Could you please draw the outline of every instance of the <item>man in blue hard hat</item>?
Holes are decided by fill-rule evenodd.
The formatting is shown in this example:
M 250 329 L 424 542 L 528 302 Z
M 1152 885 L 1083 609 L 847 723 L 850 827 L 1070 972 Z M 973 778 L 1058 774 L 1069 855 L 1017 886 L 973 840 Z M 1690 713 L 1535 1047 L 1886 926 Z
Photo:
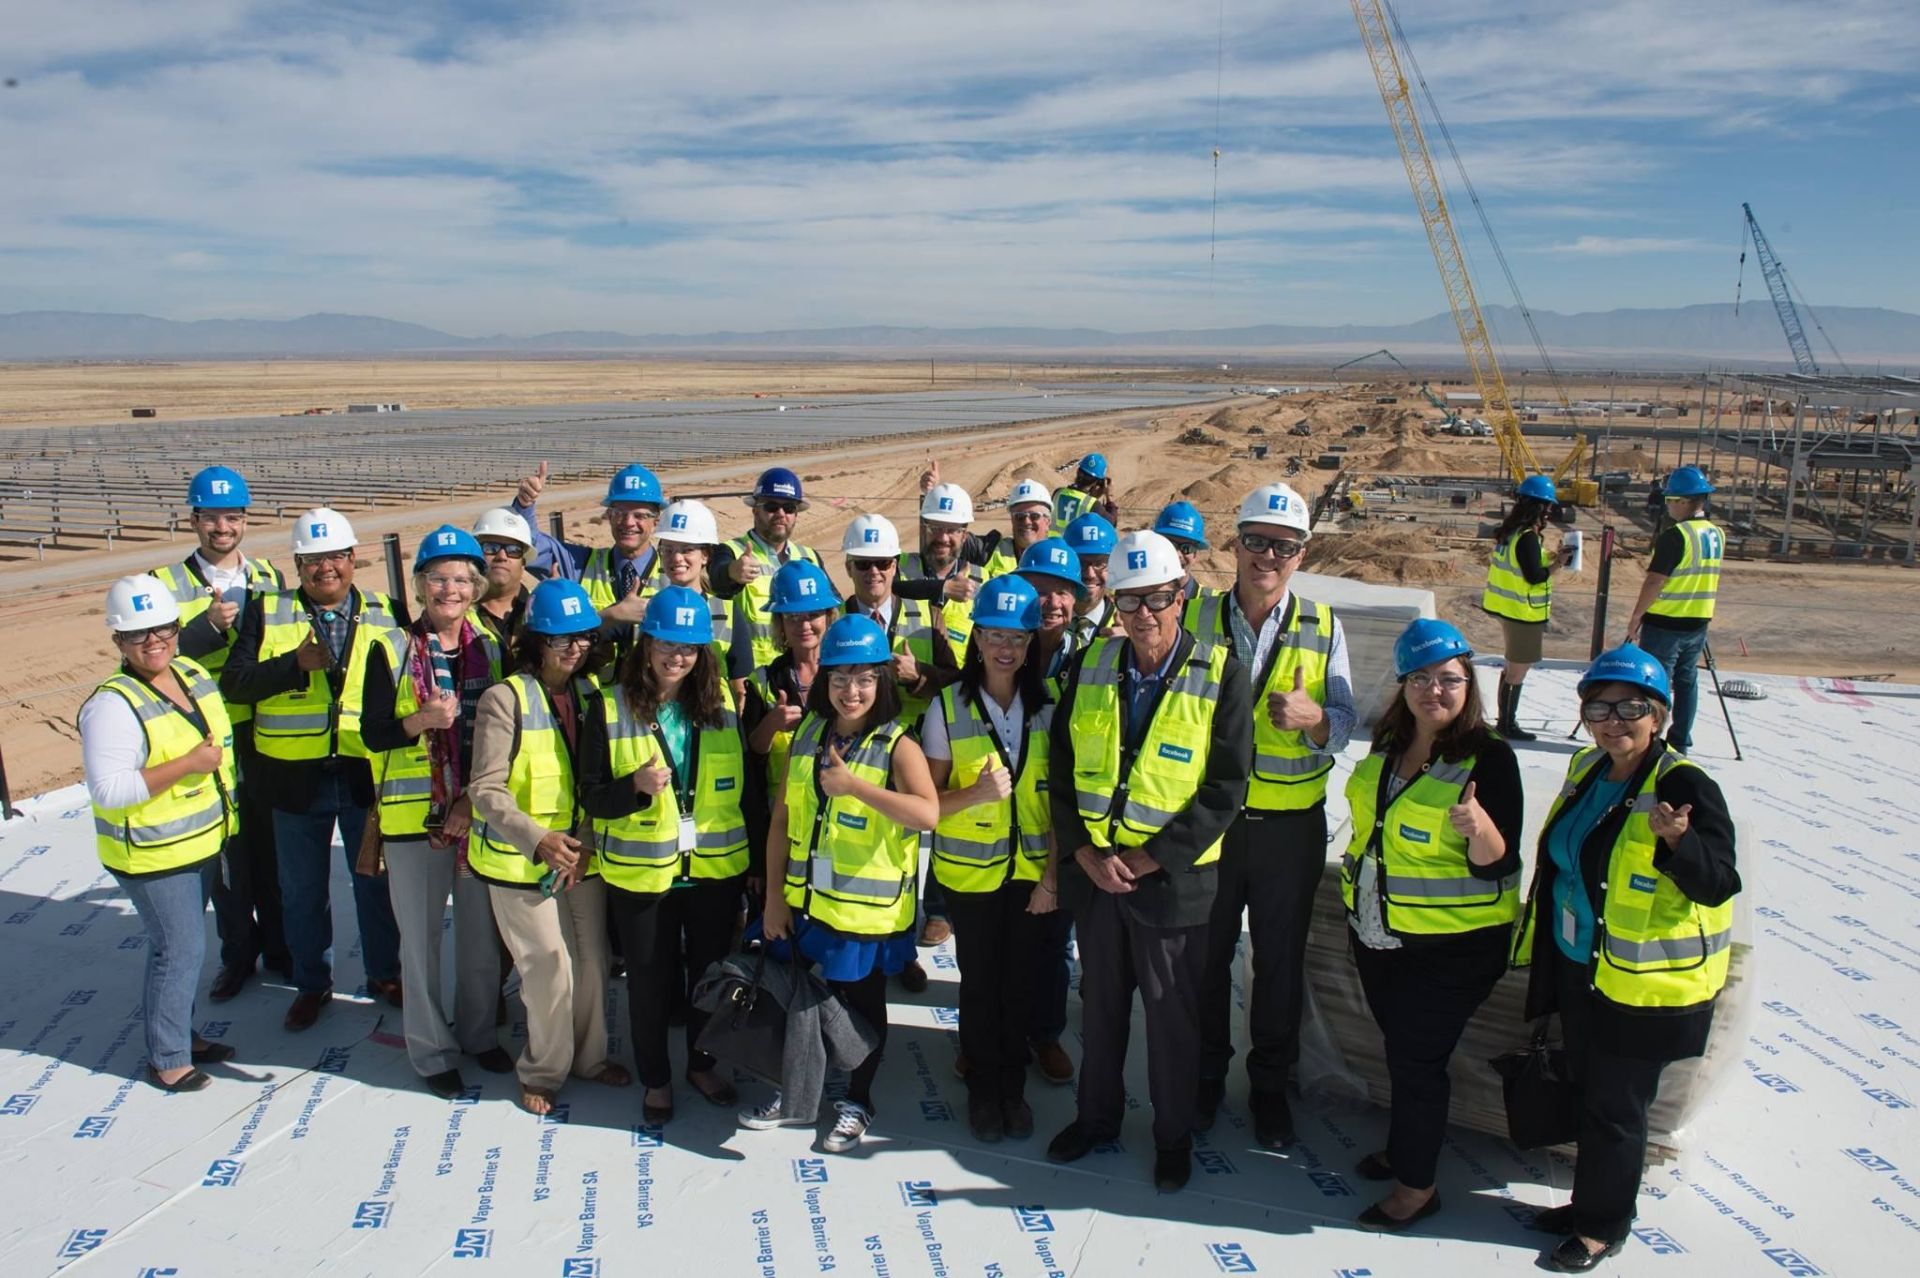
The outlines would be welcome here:
M 1053 527 L 1063 528 L 1086 513 L 1098 513 L 1115 525 L 1118 520 L 1118 509 L 1112 498 L 1108 461 L 1104 454 L 1096 452 L 1085 455 L 1078 464 L 1073 482 L 1054 494 L 1052 518 Z
M 1167 504 L 1159 513 L 1152 528 L 1175 546 L 1186 574 L 1182 586 L 1184 599 L 1187 603 L 1219 593 L 1216 589 L 1199 584 L 1192 574 L 1193 561 L 1208 548 L 1204 515 L 1191 503 L 1183 499 Z
M 238 633 L 238 620 L 250 593 L 285 589 L 284 576 L 268 560 L 248 558 L 242 550 L 252 495 L 244 477 L 229 467 L 214 465 L 197 472 L 188 483 L 188 506 L 198 547 L 183 562 L 156 569 L 154 575 L 172 592 L 180 611 L 179 651 L 218 678 Z M 221 947 L 220 965 L 208 995 L 213 1002 L 225 1002 L 239 993 L 261 959 L 284 976 L 290 974 L 292 962 L 284 937 L 270 809 L 250 779 L 255 770 L 251 706 L 235 703 L 227 706 L 240 778 L 237 797 L 241 823 L 211 892 Z
M 1698 466 L 1682 466 L 1669 475 L 1664 488 L 1666 510 L 1673 523 L 1657 537 L 1645 577 L 1627 624 L 1626 638 L 1663 663 L 1672 685 L 1672 714 L 1666 738 L 1676 751 L 1688 752 L 1698 700 L 1697 667 L 1707 642 L 1707 631 L 1714 614 L 1725 543 L 1724 532 L 1707 517 L 1707 504 L 1714 487 Z
M 525 567 L 539 578 L 554 577 L 577 581 L 586 589 L 599 614 L 603 627 L 633 627 L 644 618 L 647 601 L 665 582 L 653 542 L 654 529 L 665 502 L 661 483 L 650 469 L 634 462 L 614 474 L 603 502 L 613 545 L 600 548 L 558 539 L 539 529 L 535 510 L 549 471 L 545 461 L 521 480 L 511 511 L 526 522 L 534 544 Z
M 752 491 L 743 498 L 752 511 L 753 529 L 716 547 L 709 564 L 710 593 L 730 602 L 743 618 L 751 638 L 753 669 L 765 666 L 779 654 L 774 637 L 772 606 L 772 578 L 782 565 L 797 560 L 824 567 L 818 552 L 792 539 L 800 513 L 807 508 L 800 477 L 788 468 L 773 467 L 761 472 Z

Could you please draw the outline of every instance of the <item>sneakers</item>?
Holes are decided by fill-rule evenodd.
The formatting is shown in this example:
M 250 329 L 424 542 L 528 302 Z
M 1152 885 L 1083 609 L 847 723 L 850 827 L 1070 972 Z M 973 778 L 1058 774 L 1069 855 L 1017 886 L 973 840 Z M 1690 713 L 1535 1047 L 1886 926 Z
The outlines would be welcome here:
M 853 1149 L 858 1145 L 870 1125 L 871 1117 L 868 1111 L 857 1103 L 843 1100 L 836 1102 L 837 1119 L 833 1127 L 824 1138 L 821 1147 L 825 1152 L 838 1153 Z
M 740 1110 L 737 1115 L 737 1121 L 740 1127 L 751 1130 L 769 1130 L 782 1127 L 811 1125 L 811 1121 L 785 1116 L 783 1112 L 780 1093 L 776 1092 L 771 1099 L 754 1108 Z

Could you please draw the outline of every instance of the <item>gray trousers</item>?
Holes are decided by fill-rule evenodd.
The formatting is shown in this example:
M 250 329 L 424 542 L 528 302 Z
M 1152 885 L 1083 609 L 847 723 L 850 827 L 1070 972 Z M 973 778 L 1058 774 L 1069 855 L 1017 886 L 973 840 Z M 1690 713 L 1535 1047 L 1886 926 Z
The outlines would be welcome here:
M 471 1055 L 497 1046 L 495 1014 L 500 984 L 500 966 L 486 881 L 457 875 L 454 849 L 435 849 L 422 840 L 388 841 L 385 846 L 392 909 L 399 928 L 404 1031 L 410 1063 L 422 1077 L 457 1069 L 461 1053 Z M 443 931 L 449 894 L 453 902 L 454 956 L 454 1013 L 450 1028 L 442 982 Z

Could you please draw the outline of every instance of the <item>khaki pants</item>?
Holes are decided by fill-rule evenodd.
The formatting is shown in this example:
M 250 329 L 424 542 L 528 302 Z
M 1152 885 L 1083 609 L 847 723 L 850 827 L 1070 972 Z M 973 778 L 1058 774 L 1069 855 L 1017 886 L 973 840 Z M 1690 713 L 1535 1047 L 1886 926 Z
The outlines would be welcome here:
M 403 1022 L 410 1061 L 422 1078 L 458 1068 L 460 1054 L 473 1055 L 497 1046 L 495 1012 L 500 983 L 500 969 L 489 902 L 489 885 L 476 877 L 459 877 L 453 849 L 434 849 L 423 839 L 389 840 L 385 845 L 389 891 L 400 932 L 401 976 L 404 995 Z M 454 931 L 454 1024 L 449 1027 L 442 977 L 444 925 L 449 895 L 452 899 Z
M 604 1002 L 608 966 L 605 887 L 596 875 L 547 899 L 538 890 L 489 885 L 493 913 L 521 979 L 521 997 L 526 1009 L 527 1044 L 517 1064 L 518 1080 L 526 1087 L 557 1091 L 570 1073 L 583 1076 L 595 1075 L 608 1061 L 608 1041 Z

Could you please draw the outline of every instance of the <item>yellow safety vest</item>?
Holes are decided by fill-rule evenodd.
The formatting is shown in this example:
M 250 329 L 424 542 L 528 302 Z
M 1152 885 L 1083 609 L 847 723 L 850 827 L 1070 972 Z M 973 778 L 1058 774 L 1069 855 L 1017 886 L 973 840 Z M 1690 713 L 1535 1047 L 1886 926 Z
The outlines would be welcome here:
M 783 889 L 787 903 L 840 932 L 868 936 L 890 936 L 907 930 L 914 920 L 917 892 L 919 836 L 853 797 L 822 798 L 815 771 L 827 722 L 812 714 L 801 722 L 794 736 L 785 789 L 789 857 Z M 871 730 L 844 759 L 853 775 L 883 788 L 888 784 L 893 750 L 906 728 L 896 719 Z
M 1723 531 L 1704 516 L 1679 522 L 1675 526 L 1684 541 L 1682 557 L 1647 610 L 1649 618 L 1712 619 L 1714 612 L 1725 542 Z
M 1053 710 L 1051 702 L 1028 714 L 1022 729 L 1021 763 L 1010 798 L 971 807 L 941 819 L 932 836 L 932 873 L 943 886 L 955 892 L 991 892 L 1009 881 L 1038 882 L 1042 877 L 1049 851 L 1051 823 L 1048 789 L 1048 746 Z M 941 697 L 951 756 L 948 790 L 959 790 L 971 785 L 990 764 L 1010 767 L 978 694 L 964 697 L 958 684 L 943 689 Z
M 432 794 L 432 771 L 425 733 L 421 737 L 401 748 L 371 756 L 376 783 L 378 821 L 382 835 L 390 839 L 420 839 L 426 834 Z M 395 682 L 394 718 L 403 719 L 421 708 L 408 664 L 411 632 L 401 631 L 381 639 Z M 502 649 L 492 634 L 480 624 L 472 622 L 490 661 L 487 673 L 458 692 L 464 703 L 468 690 L 478 692 L 500 680 L 502 673 Z
M 748 867 L 748 843 L 741 803 L 745 782 L 744 750 L 736 714 L 723 682 L 724 718 L 718 727 L 691 726 L 693 766 L 683 795 L 678 776 L 645 807 L 619 819 L 592 821 L 601 875 L 607 884 L 637 894 L 662 894 L 677 881 L 725 879 L 744 874 Z M 671 766 L 658 736 L 635 717 L 622 689 L 610 686 L 600 698 L 609 744 L 612 776 L 628 778 L 644 766 Z M 691 846 L 681 846 L 680 821 L 686 797 L 690 797 L 694 830 Z
M 742 586 L 731 602 L 735 615 L 743 613 L 752 644 L 752 663 L 755 669 L 769 664 L 779 653 L 774 637 L 774 617 L 772 613 L 772 578 L 784 562 L 802 561 L 823 567 L 819 554 L 809 547 L 791 542 L 786 545 L 787 559 L 783 561 L 765 547 L 759 538 L 749 533 L 729 540 L 726 545 L 737 557 L 751 557 L 761 564 L 761 575 Z
M 794 730 L 790 729 L 774 733 L 767 755 L 768 798 L 769 802 L 783 791 Z M 760 697 L 762 705 L 770 709 L 778 703 L 768 668 L 763 666 L 753 671 L 749 678 L 750 683 Z
M 212 588 L 203 578 L 193 555 L 184 562 L 157 569 L 153 575 L 169 589 L 180 611 L 180 623 L 183 628 L 203 615 L 212 605 Z M 243 568 L 249 594 L 285 590 L 285 578 L 269 561 L 244 558 Z M 217 679 L 238 636 L 239 624 L 237 619 L 224 634 L 224 646 L 195 658 L 201 667 Z M 227 706 L 229 721 L 235 725 L 249 721 L 253 712 L 252 705 L 234 703 Z
M 1265 708 L 1268 694 L 1292 690 L 1295 670 L 1302 673 L 1302 690 L 1324 704 L 1335 620 L 1330 609 L 1295 594 L 1288 603 L 1290 612 L 1271 652 L 1268 676 L 1254 694 L 1253 731 L 1254 757 L 1245 807 L 1253 811 L 1304 811 L 1324 802 L 1333 763 L 1331 756 L 1313 750 L 1300 730 L 1283 731 L 1273 726 Z M 1182 624 L 1201 642 L 1231 646 L 1230 590 L 1187 601 Z
M 545 830 L 573 835 L 581 820 L 576 793 L 574 755 L 557 720 L 551 696 L 536 675 L 522 670 L 504 680 L 513 689 L 519 713 L 518 733 L 508 776 L 508 789 L 518 809 Z M 524 887 L 537 885 L 549 867 L 523 854 L 511 842 L 493 837 L 488 824 L 476 813 L 469 835 L 468 862 L 476 876 L 501 885 Z M 596 689 L 592 681 L 576 677 L 573 686 L 577 712 L 583 722 Z M 590 847 L 582 852 L 586 863 L 585 876 L 600 872 Z
M 92 695 L 115 694 L 126 700 L 140 721 L 148 744 L 145 768 L 167 763 L 188 754 L 208 736 L 222 744 L 222 760 L 215 774 L 190 775 L 139 803 L 115 809 L 92 805 L 98 856 L 105 867 L 126 875 L 149 875 L 194 865 L 218 854 L 239 825 L 234 796 L 236 776 L 230 721 L 215 682 L 201 666 L 186 657 L 175 657 L 170 665 L 208 726 L 204 736 L 172 702 L 125 669 L 101 682 Z
M 387 595 L 354 587 L 344 605 L 352 614 L 337 698 L 326 670 L 310 672 L 305 687 L 273 695 L 254 705 L 256 749 L 266 757 L 289 762 L 321 760 L 333 757 L 365 757 L 360 737 L 360 716 L 366 655 L 375 643 L 403 634 Z M 297 590 L 262 595 L 263 624 L 257 658 L 262 662 L 296 651 L 314 631 L 314 614 Z
M 995 549 L 982 569 L 983 580 L 989 580 L 1018 571 L 1019 554 L 1010 536 L 1003 536 L 997 543 Z
M 927 601 L 901 599 L 896 596 L 892 600 L 890 619 L 886 629 L 891 653 L 909 653 L 923 674 L 932 670 L 934 660 L 935 610 Z M 898 690 L 901 703 L 900 721 L 910 727 L 917 726 L 932 698 L 913 695 L 901 686 Z M 844 615 L 867 615 L 867 607 L 850 598 L 843 607 Z
M 1520 570 L 1518 558 L 1518 540 L 1530 530 L 1518 529 L 1509 538 L 1497 543 L 1489 563 L 1488 574 L 1481 605 L 1483 610 L 1494 615 L 1525 623 L 1544 623 L 1550 616 L 1552 585 L 1551 579 L 1536 585 L 1528 582 Z M 1551 564 L 1552 558 L 1542 539 L 1540 547 L 1541 567 Z
M 1472 756 L 1457 762 L 1435 759 L 1382 808 L 1378 804 L 1387 755 L 1374 753 L 1359 764 L 1345 786 L 1352 815 L 1352 837 L 1341 863 L 1341 897 L 1350 914 L 1355 910 L 1355 885 L 1363 858 L 1373 857 L 1386 929 L 1397 935 L 1449 935 L 1512 924 L 1519 914 L 1518 872 L 1496 880 L 1477 878 L 1471 873 L 1466 840 L 1453 829 L 1447 810 L 1459 801 L 1476 763 Z
M 1094 510 L 1097 501 L 1091 494 L 1070 485 L 1055 492 L 1052 516 L 1053 527 L 1061 529 L 1080 516 Z
M 1119 664 L 1130 643 L 1125 638 L 1101 638 L 1092 643 L 1080 667 L 1068 728 L 1074 748 L 1074 783 L 1078 810 L 1096 848 L 1141 847 L 1191 803 L 1206 774 L 1214 716 L 1228 649 L 1196 641 L 1182 665 L 1168 673 L 1153 719 L 1137 749 L 1123 751 Z M 1215 863 L 1221 851 L 1218 839 L 1196 859 L 1195 866 Z
M 1710 1001 L 1726 983 L 1732 938 L 1732 901 L 1709 907 L 1691 900 L 1653 866 L 1658 842 L 1649 825 L 1659 780 L 1676 768 L 1697 766 L 1675 752 L 1664 751 L 1631 801 L 1631 811 L 1611 851 L 1604 877 L 1590 969 L 1593 990 L 1613 1003 L 1631 1007 L 1673 1009 L 1693 1007 Z M 1591 746 L 1576 753 L 1541 831 L 1542 844 L 1565 803 L 1609 761 L 1604 752 Z M 1542 877 L 1537 867 L 1514 948 L 1514 966 L 1530 964 Z
M 591 551 L 581 571 L 580 583 L 597 611 L 602 611 L 620 601 L 614 565 L 614 549 L 609 547 L 598 547 Z M 639 580 L 638 596 L 644 603 L 664 585 L 666 580 L 661 570 L 657 546 L 650 546 L 654 552 Z
M 955 601 L 944 597 L 934 604 L 941 612 L 940 622 L 957 660 L 963 658 L 973 627 L 970 601 Z M 926 566 L 923 555 L 918 552 L 908 552 L 901 556 L 898 572 L 899 579 L 919 579 L 938 575 Z M 977 586 L 987 579 L 980 566 L 961 563 L 954 571 L 972 580 Z

